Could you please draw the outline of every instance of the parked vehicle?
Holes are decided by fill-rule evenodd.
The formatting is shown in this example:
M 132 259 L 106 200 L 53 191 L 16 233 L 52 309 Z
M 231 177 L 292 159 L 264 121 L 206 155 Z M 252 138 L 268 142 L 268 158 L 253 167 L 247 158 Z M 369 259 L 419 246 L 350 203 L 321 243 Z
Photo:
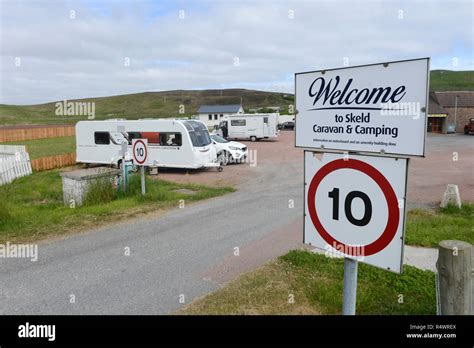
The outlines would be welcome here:
M 287 121 L 289 122 L 286 122 L 279 124 L 279 129 L 283 130 L 287 129 L 292 130 L 294 130 L 295 124 L 295 122 L 291 121 Z
M 158 119 L 129 120 L 117 119 L 114 120 L 94 121 L 81 121 L 76 124 L 76 161 L 83 163 L 97 163 L 121 166 L 121 143 L 128 143 L 127 159 L 132 157 L 132 139 L 143 138 L 148 140 L 149 163 L 157 167 L 164 167 L 193 169 L 209 167 L 215 167 L 221 170 L 220 164 L 218 163 L 216 150 L 212 143 L 208 129 L 203 122 L 196 120 Z
M 217 134 L 211 134 L 211 139 L 216 149 L 217 155 L 221 164 L 236 163 L 245 160 L 248 154 L 248 150 L 246 145 L 238 142 L 232 141 L 227 140 Z
M 251 141 L 255 141 L 268 138 L 276 138 L 279 134 L 279 130 L 277 129 L 278 121 L 278 113 L 270 113 L 268 114 L 237 114 L 224 116 L 219 124 L 219 135 L 220 135 L 227 139 L 250 139 Z
M 468 123 L 464 128 L 464 134 L 474 134 L 474 118 L 470 118 Z

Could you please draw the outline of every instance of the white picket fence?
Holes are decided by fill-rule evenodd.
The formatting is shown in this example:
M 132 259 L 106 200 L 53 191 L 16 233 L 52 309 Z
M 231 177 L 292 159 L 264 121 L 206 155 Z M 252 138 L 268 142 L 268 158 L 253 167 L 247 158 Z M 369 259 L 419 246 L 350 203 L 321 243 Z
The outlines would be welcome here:
M 26 150 L 26 146 L 22 145 L 0 145 L 0 185 L 12 182 L 14 179 L 28 175 L 32 174 L 32 169 L 30 160 L 28 152 Z

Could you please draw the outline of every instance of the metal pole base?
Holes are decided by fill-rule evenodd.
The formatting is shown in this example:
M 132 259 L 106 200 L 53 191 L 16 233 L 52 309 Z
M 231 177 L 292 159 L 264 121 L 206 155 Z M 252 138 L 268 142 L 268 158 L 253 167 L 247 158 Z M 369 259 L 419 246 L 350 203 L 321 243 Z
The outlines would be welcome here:
M 355 315 L 356 303 L 357 284 L 358 266 L 358 261 L 348 258 L 344 258 L 344 277 L 343 300 L 343 304 L 342 315 Z

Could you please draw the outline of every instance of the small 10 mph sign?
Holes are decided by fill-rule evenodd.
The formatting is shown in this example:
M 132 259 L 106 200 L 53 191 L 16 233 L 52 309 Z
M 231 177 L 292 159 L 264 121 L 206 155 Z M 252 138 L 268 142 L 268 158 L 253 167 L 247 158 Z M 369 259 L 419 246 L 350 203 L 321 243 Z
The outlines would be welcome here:
M 141 178 L 141 187 L 142 195 L 145 195 L 146 191 L 145 182 L 145 168 L 148 164 L 148 139 L 133 139 L 132 144 L 133 159 L 133 163 L 140 166 Z
M 325 153 L 316 153 L 305 151 L 305 209 L 304 242 L 326 251 L 326 254 L 350 258 L 398 273 L 402 271 L 404 235 L 407 159 Z
M 134 164 L 144 166 L 142 165 L 147 165 L 148 155 L 148 139 L 133 139 L 132 143 L 133 161 Z

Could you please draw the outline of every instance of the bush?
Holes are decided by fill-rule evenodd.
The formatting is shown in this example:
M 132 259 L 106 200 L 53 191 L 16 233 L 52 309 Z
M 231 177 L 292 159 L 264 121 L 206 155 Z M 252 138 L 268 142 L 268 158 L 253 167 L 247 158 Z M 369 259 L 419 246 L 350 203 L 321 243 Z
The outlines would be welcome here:
M 85 198 L 83 201 L 83 205 L 86 206 L 98 204 L 105 203 L 109 202 L 117 198 L 117 192 L 113 187 L 111 182 L 109 178 L 105 177 L 100 178 L 90 181 Z

